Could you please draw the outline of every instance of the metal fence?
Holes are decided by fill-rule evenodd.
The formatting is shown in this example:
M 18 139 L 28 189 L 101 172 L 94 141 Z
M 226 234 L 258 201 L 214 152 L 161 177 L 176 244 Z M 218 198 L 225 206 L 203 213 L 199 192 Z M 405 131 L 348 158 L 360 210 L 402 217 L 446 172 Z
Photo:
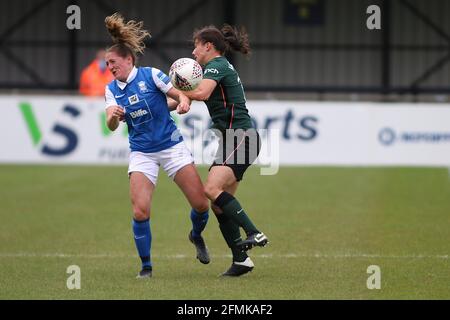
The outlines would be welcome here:
M 240 0 L 183 0 L 128 1 L 84 0 L 73 1 L 43 0 L 16 0 L 2 2 L 0 25 L 0 89 L 76 89 L 81 71 L 93 58 L 96 50 L 109 44 L 109 39 L 103 24 L 105 16 L 119 10 L 127 19 L 143 20 L 153 36 L 148 42 L 146 52 L 140 61 L 140 65 L 151 65 L 167 71 L 171 63 L 179 57 L 190 56 L 192 51 L 191 36 L 194 29 L 209 24 L 221 25 L 225 22 L 247 27 L 254 53 L 249 60 L 235 53 L 229 57 L 239 72 L 247 91 L 342 93 L 450 93 L 450 19 L 446 18 L 450 5 L 446 0 Z M 74 4 L 81 8 L 81 30 L 67 30 L 67 7 Z M 377 4 L 381 10 L 381 30 L 369 30 L 365 24 L 370 15 L 366 12 L 367 6 Z

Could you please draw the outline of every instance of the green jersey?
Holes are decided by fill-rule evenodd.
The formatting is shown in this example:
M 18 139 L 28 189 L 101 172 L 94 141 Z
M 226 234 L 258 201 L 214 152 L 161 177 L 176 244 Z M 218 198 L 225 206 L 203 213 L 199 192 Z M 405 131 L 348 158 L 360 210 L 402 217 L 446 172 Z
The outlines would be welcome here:
M 204 73 L 203 78 L 208 79 L 215 80 L 217 84 L 210 97 L 205 102 L 213 122 L 213 127 L 220 130 L 229 129 L 248 129 L 253 127 L 246 105 L 246 101 L 243 87 L 238 74 L 234 68 L 225 57 L 220 56 L 212 59 L 204 67 Z

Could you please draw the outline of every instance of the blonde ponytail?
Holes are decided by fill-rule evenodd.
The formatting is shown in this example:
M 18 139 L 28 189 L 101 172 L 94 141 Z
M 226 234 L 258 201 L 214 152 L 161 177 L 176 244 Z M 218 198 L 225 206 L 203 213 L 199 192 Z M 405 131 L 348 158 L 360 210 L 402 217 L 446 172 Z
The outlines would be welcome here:
M 137 54 L 144 54 L 145 44 L 144 40 L 147 36 L 151 37 L 150 33 L 147 30 L 143 29 L 143 21 L 138 22 L 131 20 L 125 23 L 123 16 L 118 13 L 114 13 L 114 14 L 105 18 L 105 25 L 113 41 L 113 46 L 107 50 L 110 51 L 116 51 L 120 54 L 129 53 L 127 49 L 128 48 L 132 55 L 135 62 Z

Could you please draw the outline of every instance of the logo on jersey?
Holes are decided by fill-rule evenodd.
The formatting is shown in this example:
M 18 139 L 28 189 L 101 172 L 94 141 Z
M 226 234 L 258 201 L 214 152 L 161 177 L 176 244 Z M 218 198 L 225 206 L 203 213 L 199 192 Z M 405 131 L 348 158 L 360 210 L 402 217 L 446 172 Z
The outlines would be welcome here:
M 157 76 L 158 78 L 167 85 L 170 81 L 169 77 L 161 71 L 157 74 Z
M 207 70 L 206 68 L 204 74 L 211 73 L 215 74 L 219 74 L 219 71 L 217 69 L 213 68 L 208 68 Z
M 138 117 L 144 116 L 148 114 L 149 113 L 148 111 L 143 109 L 141 109 L 131 112 L 130 113 L 130 114 L 133 119 L 136 119 Z
M 130 103 L 130 104 L 134 104 L 138 102 L 139 102 L 139 99 L 136 93 L 135 95 L 133 95 L 129 97 L 128 98 L 128 99 Z
M 129 116 L 132 124 L 135 128 L 140 125 L 152 120 L 153 116 L 151 111 L 145 99 L 136 102 L 136 103 L 126 107 L 126 112 Z M 144 128 L 140 127 L 142 128 L 140 129 L 146 129 Z
M 145 81 L 139 81 L 138 84 L 139 89 L 141 92 L 142 93 L 146 93 L 148 90 L 146 86 L 146 85 Z

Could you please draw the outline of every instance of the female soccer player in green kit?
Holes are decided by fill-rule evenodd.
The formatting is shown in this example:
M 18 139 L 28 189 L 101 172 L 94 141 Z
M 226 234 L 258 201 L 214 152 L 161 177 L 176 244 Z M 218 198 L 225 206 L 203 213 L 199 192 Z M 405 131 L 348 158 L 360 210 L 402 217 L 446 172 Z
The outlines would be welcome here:
M 230 25 L 224 25 L 221 30 L 213 26 L 208 26 L 194 32 L 193 38 L 195 47 L 192 53 L 198 63 L 203 66 L 204 73 L 203 78 L 197 89 L 183 92 L 191 99 L 205 102 L 213 122 L 213 128 L 219 139 L 219 147 L 205 183 L 205 193 L 211 201 L 213 210 L 219 222 L 219 226 L 224 238 L 233 253 L 233 263 L 223 276 L 240 276 L 252 270 L 255 265 L 245 252 L 255 246 L 265 246 L 268 242 L 267 237 L 257 229 L 234 196 L 245 171 L 252 164 L 259 154 L 260 144 L 259 135 L 253 127 L 246 105 L 245 93 L 238 74 L 234 68 L 224 56 L 227 51 L 231 49 L 246 55 L 250 54 L 250 48 L 247 34 L 243 29 L 239 31 Z M 242 241 L 239 227 L 243 228 L 247 235 L 246 239 Z

